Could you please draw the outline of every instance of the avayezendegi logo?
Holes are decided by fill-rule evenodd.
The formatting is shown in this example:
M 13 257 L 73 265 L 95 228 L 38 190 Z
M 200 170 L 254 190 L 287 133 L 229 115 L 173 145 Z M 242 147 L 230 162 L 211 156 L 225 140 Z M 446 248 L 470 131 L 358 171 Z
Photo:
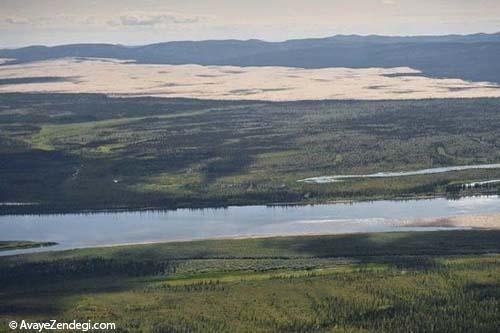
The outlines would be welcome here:
M 20 321 L 22 322 L 13 321 L 9 322 L 9 328 L 13 330 L 23 330 L 36 331 L 41 332 L 45 330 L 69 330 L 86 332 L 90 330 L 116 330 L 116 323 L 92 323 L 91 321 L 85 322 L 77 322 L 75 319 L 71 322 L 59 322 L 56 320 L 52 320 L 45 322 L 29 322 L 25 320 Z

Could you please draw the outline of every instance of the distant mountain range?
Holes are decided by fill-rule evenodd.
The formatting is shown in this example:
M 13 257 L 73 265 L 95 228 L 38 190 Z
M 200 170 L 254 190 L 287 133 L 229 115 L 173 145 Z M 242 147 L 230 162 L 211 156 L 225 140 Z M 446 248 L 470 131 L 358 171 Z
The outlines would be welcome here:
M 325 38 L 289 40 L 282 42 L 267 42 L 259 40 L 219 40 L 168 42 L 139 46 L 129 46 L 106 44 L 75 44 L 50 47 L 42 46 L 33 46 L 16 49 L 0 49 L 0 58 L 15 58 L 10 64 L 68 57 L 100 57 L 132 60 L 138 63 L 153 64 L 189 64 L 212 65 L 257 66 L 284 66 L 308 68 L 343 67 L 359 68 L 374 67 L 394 67 L 405 66 L 420 70 L 427 76 L 458 78 L 473 81 L 488 81 L 500 83 L 500 33 L 492 34 L 398 37 L 372 35 L 368 36 L 348 35 L 341 35 Z

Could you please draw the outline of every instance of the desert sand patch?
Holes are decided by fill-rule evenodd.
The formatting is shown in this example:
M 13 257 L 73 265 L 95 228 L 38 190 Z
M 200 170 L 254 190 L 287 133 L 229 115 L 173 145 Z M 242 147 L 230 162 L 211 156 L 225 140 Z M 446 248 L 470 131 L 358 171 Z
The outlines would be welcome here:
M 175 97 L 228 100 L 258 100 L 281 101 L 334 99 L 358 99 L 362 100 L 448 98 L 500 97 L 500 86 L 486 82 L 469 82 L 459 79 L 440 79 L 421 76 L 419 71 L 407 67 L 389 68 L 367 68 L 363 69 L 339 68 L 308 69 L 284 67 L 255 67 L 176 65 L 159 65 L 141 64 L 113 59 L 66 58 L 22 64 L 0 66 L 0 78 L 4 83 L 0 85 L 0 92 L 46 92 L 69 93 L 102 93 L 115 96 L 142 96 Z
M 409 227 L 449 227 L 462 228 L 485 229 L 500 229 L 500 214 L 485 214 L 481 215 L 459 216 L 446 218 L 428 219 L 422 219 L 410 221 L 405 221 L 398 223 L 398 226 Z

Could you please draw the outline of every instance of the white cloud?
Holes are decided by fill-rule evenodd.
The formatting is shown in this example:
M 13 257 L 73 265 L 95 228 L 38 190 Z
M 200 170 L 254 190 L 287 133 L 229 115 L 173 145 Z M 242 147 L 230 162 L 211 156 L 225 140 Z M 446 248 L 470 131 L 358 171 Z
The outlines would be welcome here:
M 84 24 L 91 24 L 96 18 L 89 16 L 63 15 L 56 14 L 52 16 L 43 16 L 23 17 L 11 16 L 0 19 L 0 23 L 3 23 L 3 25 L 28 25 L 36 27 L 59 26 L 61 25 L 68 26 Z
M 209 18 L 207 16 L 199 15 L 188 15 L 176 13 L 169 12 L 163 13 L 145 13 L 137 12 L 135 13 L 125 13 L 114 19 L 108 20 L 108 24 L 115 26 L 163 26 L 175 24 L 189 24 L 198 23 L 206 20 Z
M 103 26 L 110 25 L 115 27 L 124 26 L 142 26 L 146 27 L 163 26 L 167 26 L 179 24 L 195 24 L 209 20 L 211 17 L 204 15 L 189 15 L 172 12 L 126 12 L 111 16 L 106 16 L 84 15 L 80 16 L 74 15 L 60 15 L 56 14 L 52 16 L 33 16 L 29 17 L 11 16 L 0 18 L 0 25 L 6 26 L 25 25 L 29 25 L 35 27 L 53 27 L 64 26 L 68 27 L 77 26 Z

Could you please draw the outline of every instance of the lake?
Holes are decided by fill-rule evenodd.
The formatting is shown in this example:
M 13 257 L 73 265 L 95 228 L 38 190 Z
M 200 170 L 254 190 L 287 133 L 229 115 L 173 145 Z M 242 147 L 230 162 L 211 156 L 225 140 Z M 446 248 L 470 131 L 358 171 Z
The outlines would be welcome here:
M 256 206 L 230 207 L 222 209 L 182 209 L 167 211 L 108 212 L 83 214 L 37 215 L 10 215 L 0 216 L 0 240 L 56 241 L 58 245 L 48 248 L 31 249 L 0 252 L 0 255 L 88 247 L 136 243 L 192 240 L 212 238 L 277 236 L 311 234 L 323 234 L 420 230 L 435 230 L 439 228 L 410 228 L 397 225 L 397 221 L 421 218 L 430 218 L 489 213 L 500 213 L 500 196 L 481 196 L 463 198 L 456 200 L 442 198 L 402 201 L 381 201 L 298 206 Z

